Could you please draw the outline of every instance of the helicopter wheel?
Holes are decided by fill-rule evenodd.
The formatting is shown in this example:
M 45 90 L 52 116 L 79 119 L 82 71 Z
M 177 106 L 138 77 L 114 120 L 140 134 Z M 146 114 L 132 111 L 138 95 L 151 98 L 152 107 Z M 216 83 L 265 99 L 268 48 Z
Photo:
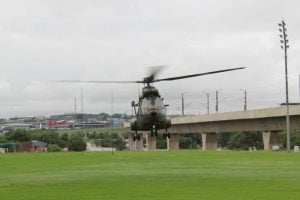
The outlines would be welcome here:
M 134 142 L 136 140 L 138 135 L 137 128 L 137 122 L 135 120 L 135 126 L 136 124 L 135 128 L 134 132 L 135 130 L 134 135 Z
M 170 133 L 167 133 L 167 137 L 170 139 L 171 136 Z
M 155 130 L 154 130 L 156 138 L 158 135 L 158 131 L 156 127 L 155 126 Z
M 151 136 L 152 138 L 154 135 L 153 129 L 150 130 Z
M 136 138 L 139 142 L 141 138 L 141 135 L 139 134 L 137 134 Z

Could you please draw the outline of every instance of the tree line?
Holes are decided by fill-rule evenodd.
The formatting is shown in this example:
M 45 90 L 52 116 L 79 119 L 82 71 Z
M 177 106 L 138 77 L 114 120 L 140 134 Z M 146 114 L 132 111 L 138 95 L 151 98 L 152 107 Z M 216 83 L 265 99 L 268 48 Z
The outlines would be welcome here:
M 19 143 L 27 143 L 32 141 L 33 140 L 37 140 L 43 142 L 47 144 L 47 150 L 51 152 L 52 151 L 60 151 L 64 148 L 68 148 L 68 150 L 73 151 L 81 151 L 86 150 L 86 143 L 81 135 L 77 134 L 61 133 L 51 130 L 32 130 L 16 129 L 18 130 L 11 131 L 8 133 L 0 137 L 0 143 L 6 143 L 10 142 Z
M 115 131 L 106 129 L 100 130 L 94 130 L 82 132 L 60 132 L 53 130 L 23 130 L 19 129 L 10 132 L 4 135 L 0 136 L 0 144 L 12 142 L 18 143 L 27 142 L 31 142 L 33 139 L 47 143 L 47 151 L 60 151 L 66 147 L 70 151 L 82 151 L 86 150 L 86 143 L 88 142 L 93 144 L 98 147 L 113 147 L 119 150 L 123 150 L 127 147 L 124 138 L 128 137 L 129 133 L 113 132 Z M 217 138 L 218 146 L 223 149 L 236 150 L 247 150 L 254 147 L 258 150 L 263 150 L 263 138 L 261 132 L 244 132 L 242 133 L 238 132 L 236 133 L 220 133 Z M 180 149 L 199 149 L 202 145 L 202 139 L 201 134 L 182 134 L 179 138 L 179 145 Z M 291 134 L 291 146 L 300 146 L 300 132 L 292 131 Z M 157 149 L 167 149 L 167 144 L 166 140 L 161 134 L 157 138 Z M 286 135 L 284 131 L 279 134 L 284 149 L 286 146 Z

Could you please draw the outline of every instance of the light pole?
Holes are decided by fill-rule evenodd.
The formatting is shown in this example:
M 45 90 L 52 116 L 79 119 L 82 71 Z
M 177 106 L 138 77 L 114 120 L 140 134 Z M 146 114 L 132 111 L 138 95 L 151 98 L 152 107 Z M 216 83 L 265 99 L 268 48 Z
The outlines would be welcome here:
M 287 36 L 286 31 L 287 31 L 286 26 L 286 24 L 283 19 L 278 25 L 279 25 L 280 36 L 281 48 L 282 49 L 284 50 L 285 68 L 285 74 L 286 98 L 286 122 L 287 140 L 287 151 L 290 151 L 290 129 L 289 110 L 289 104 L 288 85 L 288 77 L 287 58 L 287 49 L 289 48 Z

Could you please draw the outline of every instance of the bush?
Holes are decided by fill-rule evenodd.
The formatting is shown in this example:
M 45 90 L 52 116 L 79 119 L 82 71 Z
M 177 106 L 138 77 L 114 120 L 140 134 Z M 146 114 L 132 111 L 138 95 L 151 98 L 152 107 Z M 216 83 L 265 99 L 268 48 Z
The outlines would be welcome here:
M 79 135 L 72 135 L 69 141 L 68 147 L 69 151 L 85 151 L 86 149 L 86 144 L 82 137 Z
M 47 148 L 47 151 L 50 152 L 60 152 L 61 150 L 61 148 L 56 144 L 49 144 Z
M 159 134 L 156 139 L 157 143 L 156 141 L 156 145 L 157 149 L 166 149 L 167 147 L 167 139 L 164 138 L 162 134 Z
M 246 132 L 244 133 L 233 133 L 229 138 L 227 147 L 230 149 L 247 150 L 250 148 L 248 147 L 256 147 L 257 149 L 261 149 L 262 147 L 262 135 L 259 133 L 254 133 Z
M 198 143 L 197 139 L 192 136 L 194 135 L 183 135 L 185 136 L 180 136 L 179 139 L 179 147 L 182 149 L 196 149 L 198 145 Z M 172 135 L 171 136 L 172 138 Z

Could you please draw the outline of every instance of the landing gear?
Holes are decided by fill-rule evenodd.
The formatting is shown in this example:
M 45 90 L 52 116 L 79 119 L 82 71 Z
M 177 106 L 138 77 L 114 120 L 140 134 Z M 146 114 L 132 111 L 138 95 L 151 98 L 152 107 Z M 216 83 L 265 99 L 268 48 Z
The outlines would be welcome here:
M 141 134 L 139 133 L 134 133 L 133 137 L 133 141 L 137 140 L 140 141 L 141 139 Z
M 131 130 L 135 131 L 131 134 L 133 134 L 133 139 L 134 141 L 137 140 L 139 141 L 141 139 L 141 135 L 142 134 L 138 133 L 138 128 L 137 121 L 135 121 L 131 123 Z
M 167 133 L 167 137 L 170 139 L 171 136 L 170 133 Z
M 158 130 L 156 126 L 157 125 L 153 125 L 153 126 L 150 131 L 151 135 L 151 137 L 154 137 L 154 134 L 157 138 L 158 134 Z
M 170 133 L 167 132 L 167 128 L 166 131 L 163 135 L 164 139 L 168 138 L 169 140 L 171 136 Z

